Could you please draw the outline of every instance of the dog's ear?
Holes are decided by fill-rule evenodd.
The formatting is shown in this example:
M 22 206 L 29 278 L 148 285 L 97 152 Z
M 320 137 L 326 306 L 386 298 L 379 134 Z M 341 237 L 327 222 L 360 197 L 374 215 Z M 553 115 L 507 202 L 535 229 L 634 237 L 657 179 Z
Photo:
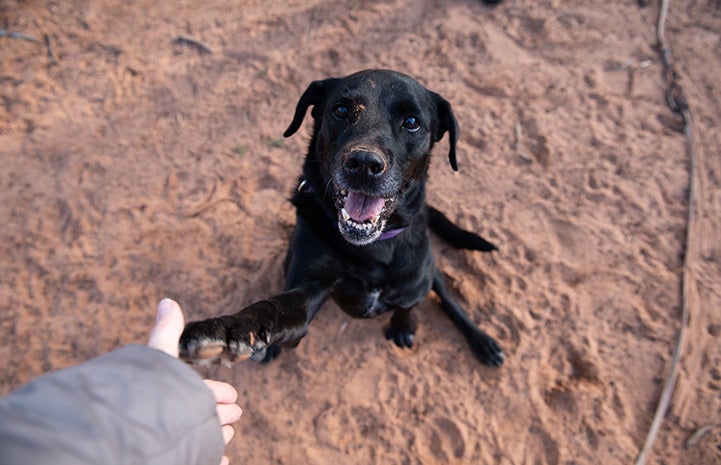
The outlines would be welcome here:
M 449 134 L 449 161 L 454 171 L 458 171 L 458 167 L 456 157 L 456 146 L 459 136 L 459 127 L 456 119 L 453 113 L 450 103 L 438 94 L 431 92 L 435 101 L 437 114 L 439 121 L 439 125 L 436 131 L 433 135 L 433 142 L 439 141 L 447 131 Z
M 283 134 L 284 137 L 289 137 L 295 133 L 300 127 L 307 111 L 308 107 L 315 106 L 323 99 L 332 83 L 336 81 L 336 79 L 321 80 L 313 81 L 304 92 L 298 101 L 293 119 L 289 126 Z M 317 117 L 315 107 L 313 111 L 313 116 Z

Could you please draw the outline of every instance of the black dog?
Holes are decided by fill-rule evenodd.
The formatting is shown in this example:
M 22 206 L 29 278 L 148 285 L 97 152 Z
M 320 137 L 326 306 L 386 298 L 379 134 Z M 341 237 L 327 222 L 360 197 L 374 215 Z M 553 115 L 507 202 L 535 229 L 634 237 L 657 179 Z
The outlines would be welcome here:
M 475 234 L 459 229 L 442 214 L 425 204 L 425 185 L 432 146 L 448 131 L 450 139 L 450 165 L 457 171 L 455 148 L 458 137 L 458 126 L 449 103 L 408 76 L 385 70 L 367 70 L 342 78 L 332 78 L 311 83 L 298 102 L 293 120 L 283 136 L 289 137 L 299 129 L 308 108 L 312 106 L 314 129 L 299 185 L 292 199 L 297 211 L 297 221 L 286 260 L 286 283 L 284 292 L 241 309 L 238 313 L 188 324 L 180 340 L 180 355 L 187 360 L 269 360 L 278 354 L 280 345 L 294 347 L 307 332 L 310 323 L 328 297 L 332 297 L 344 311 L 354 317 L 366 318 L 394 311 L 386 335 L 401 347 L 412 347 L 415 329 L 410 312 L 433 289 L 440 298 L 445 311 L 467 339 L 480 361 L 493 366 L 503 365 L 504 354 L 494 339 L 479 329 L 452 298 L 434 264 L 428 233 L 429 227 L 452 245 L 461 248 L 484 251 L 496 250 L 495 246 Z

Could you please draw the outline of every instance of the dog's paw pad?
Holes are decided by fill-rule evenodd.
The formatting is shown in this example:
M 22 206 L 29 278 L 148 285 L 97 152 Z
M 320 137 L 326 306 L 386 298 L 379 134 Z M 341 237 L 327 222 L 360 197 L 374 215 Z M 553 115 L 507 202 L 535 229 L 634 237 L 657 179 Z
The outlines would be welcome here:
M 225 335 L 225 330 L 222 325 L 214 324 L 212 319 L 207 321 L 193 322 L 189 323 L 185 328 L 179 340 L 179 355 L 181 359 L 191 362 L 198 362 L 203 361 L 207 363 L 214 363 L 219 361 L 227 349 L 227 345 Z
M 226 344 L 224 340 L 202 339 L 197 340 L 181 340 L 179 351 L 180 358 L 187 360 L 192 360 L 196 361 L 209 360 L 211 361 L 217 359 L 222 355 L 226 348 Z
M 266 357 L 268 344 L 266 332 L 262 330 L 255 331 L 249 330 L 237 321 L 224 317 L 196 322 L 191 322 L 186 326 L 179 343 L 179 353 L 181 358 L 190 362 L 217 363 L 224 362 L 234 362 L 246 360 L 263 361 Z

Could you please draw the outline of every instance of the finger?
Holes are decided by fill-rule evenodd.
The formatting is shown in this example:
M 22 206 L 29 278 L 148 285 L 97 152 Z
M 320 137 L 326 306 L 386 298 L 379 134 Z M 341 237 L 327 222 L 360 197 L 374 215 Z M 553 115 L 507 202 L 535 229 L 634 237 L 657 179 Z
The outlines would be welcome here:
M 222 427 L 222 433 L 225 446 L 226 445 L 228 444 L 233 437 L 235 433 L 233 427 L 229 425 L 226 425 Z
M 204 380 L 206 386 L 212 391 L 217 403 L 229 404 L 237 401 L 238 394 L 234 387 L 227 383 L 208 379 Z
M 184 319 L 182 311 L 180 307 L 175 301 L 166 298 L 159 302 L 155 326 L 151 331 L 148 343 L 148 346 L 165 352 L 174 357 L 178 358 L 178 343 L 184 328 Z
M 220 465 L 229 465 L 229 458 L 227 456 L 223 456 L 221 460 Z
M 234 404 L 216 404 L 216 412 L 219 419 L 221 425 L 228 425 L 237 422 L 241 418 L 242 414 L 242 409 L 238 405 L 233 403 Z

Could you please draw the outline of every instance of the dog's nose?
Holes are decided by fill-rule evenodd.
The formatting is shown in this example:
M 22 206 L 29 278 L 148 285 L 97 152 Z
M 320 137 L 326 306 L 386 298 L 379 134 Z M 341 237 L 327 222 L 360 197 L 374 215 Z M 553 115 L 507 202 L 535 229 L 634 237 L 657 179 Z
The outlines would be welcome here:
M 344 165 L 345 172 L 351 175 L 363 175 L 375 178 L 380 176 L 386 170 L 386 164 L 384 159 L 377 153 L 366 151 L 355 151 L 347 159 Z

